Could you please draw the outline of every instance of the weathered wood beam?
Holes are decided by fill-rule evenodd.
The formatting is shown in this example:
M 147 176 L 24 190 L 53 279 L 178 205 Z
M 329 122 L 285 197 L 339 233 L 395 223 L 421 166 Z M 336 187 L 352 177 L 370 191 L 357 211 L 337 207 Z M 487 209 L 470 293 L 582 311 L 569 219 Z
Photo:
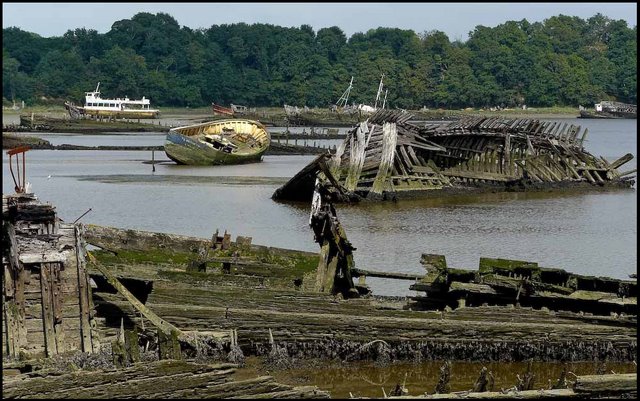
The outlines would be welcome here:
M 398 137 L 396 123 L 384 123 L 383 128 L 383 133 L 382 154 L 377 174 L 372 186 L 371 192 L 377 194 L 381 194 L 383 190 L 392 188 L 392 183 L 389 178 L 390 172 L 395 156 L 396 144 Z
M 183 333 L 170 323 L 161 318 L 143 304 L 105 267 L 101 263 L 97 261 L 93 255 L 88 254 L 93 263 L 93 266 L 105 276 L 110 284 L 121 294 L 126 298 L 128 302 L 146 318 L 154 324 L 157 328 L 161 330 L 167 335 L 169 335 L 173 332 L 178 333 L 179 336 Z

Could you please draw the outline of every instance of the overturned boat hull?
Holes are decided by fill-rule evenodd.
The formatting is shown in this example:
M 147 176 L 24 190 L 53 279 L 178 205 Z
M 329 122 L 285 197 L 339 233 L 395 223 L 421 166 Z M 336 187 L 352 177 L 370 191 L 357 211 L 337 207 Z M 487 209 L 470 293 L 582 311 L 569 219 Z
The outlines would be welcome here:
M 179 164 L 192 165 L 219 165 L 253 163 L 261 161 L 263 155 L 270 145 L 270 136 L 265 127 L 257 121 L 234 119 L 229 119 L 171 129 L 167 135 L 165 145 L 165 152 L 170 159 Z

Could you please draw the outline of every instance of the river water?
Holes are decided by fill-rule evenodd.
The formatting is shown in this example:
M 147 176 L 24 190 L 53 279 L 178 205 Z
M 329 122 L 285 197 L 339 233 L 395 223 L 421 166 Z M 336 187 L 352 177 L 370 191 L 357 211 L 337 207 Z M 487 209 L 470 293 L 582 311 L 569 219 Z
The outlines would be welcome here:
M 357 249 L 354 253 L 356 268 L 411 273 L 424 273 L 419 261 L 422 253 L 445 254 L 449 266 L 475 269 L 480 257 L 506 258 L 538 262 L 541 266 L 562 268 L 575 273 L 626 278 L 637 270 L 637 193 L 635 189 L 608 192 L 576 193 L 500 193 L 431 200 L 419 200 L 349 206 L 337 205 L 337 213 L 349 239 Z M 59 216 L 66 221 L 72 222 L 90 209 L 81 222 L 210 238 L 213 232 L 227 230 L 235 240 L 236 235 L 251 236 L 255 244 L 311 251 L 320 250 L 308 225 L 309 204 L 277 204 L 270 199 L 273 192 L 312 160 L 314 156 L 265 156 L 262 163 L 234 166 L 199 167 L 179 166 L 169 162 L 163 152 L 155 152 L 155 173 L 151 165 L 143 162 L 151 160 L 151 152 L 125 151 L 72 151 L 32 150 L 27 153 L 27 179 L 38 197 L 56 206 Z M 637 120 L 598 120 L 562 119 L 589 129 L 585 147 L 592 154 L 614 160 L 628 152 L 637 157 Z M 161 145 L 165 138 L 163 133 L 100 134 L 96 135 L 46 134 L 39 135 L 53 144 L 102 145 Z M 411 295 L 406 281 L 366 279 L 374 292 L 381 295 Z M 8 165 L 8 156 L 3 151 L 3 193 L 13 193 L 13 182 Z M 620 169 L 624 171 L 637 167 L 635 158 Z

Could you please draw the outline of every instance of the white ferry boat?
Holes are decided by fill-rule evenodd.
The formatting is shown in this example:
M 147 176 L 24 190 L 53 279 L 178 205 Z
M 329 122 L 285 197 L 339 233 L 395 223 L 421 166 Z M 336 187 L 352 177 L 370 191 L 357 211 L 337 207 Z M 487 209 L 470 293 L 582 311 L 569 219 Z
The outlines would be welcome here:
M 70 104 L 65 104 L 70 113 L 72 113 L 72 108 L 75 113 L 91 116 L 113 118 L 145 119 L 146 118 L 158 118 L 160 111 L 157 109 L 152 109 L 150 105 L 150 100 L 143 96 L 141 100 L 132 100 L 128 98 L 104 99 L 100 97 L 99 86 L 99 82 L 94 92 L 85 92 L 85 102 L 84 107 L 77 107 Z

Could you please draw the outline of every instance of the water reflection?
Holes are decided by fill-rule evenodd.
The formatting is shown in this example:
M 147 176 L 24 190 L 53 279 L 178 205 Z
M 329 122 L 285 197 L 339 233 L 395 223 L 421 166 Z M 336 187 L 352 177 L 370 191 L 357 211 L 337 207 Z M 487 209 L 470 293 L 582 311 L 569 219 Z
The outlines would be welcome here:
M 277 381 L 295 385 L 315 385 L 322 389 L 330 392 L 332 398 L 350 398 L 350 393 L 354 396 L 383 398 L 383 389 L 387 395 L 399 384 L 404 384 L 411 395 L 433 394 L 438 381 L 443 361 L 430 361 L 417 364 L 411 363 L 395 363 L 385 367 L 379 367 L 369 362 L 338 364 L 318 363 L 323 368 L 301 368 L 284 371 L 270 371 Z M 517 382 L 517 375 L 523 376 L 527 369 L 527 363 L 523 362 L 502 363 L 498 362 L 452 362 L 450 381 L 451 392 L 471 390 L 483 366 L 494 376 L 494 391 L 506 390 L 515 386 Z M 534 389 L 549 389 L 550 385 L 556 384 L 564 368 L 576 375 L 588 375 L 595 374 L 600 370 L 605 369 L 606 373 L 636 373 L 636 367 L 631 363 L 618 363 L 584 362 L 567 364 L 535 362 L 531 364 L 534 377 Z M 250 359 L 247 370 L 239 374 L 250 377 L 251 372 L 255 374 L 260 365 L 256 359 Z M 575 380 L 573 374 L 568 374 L 567 380 Z

